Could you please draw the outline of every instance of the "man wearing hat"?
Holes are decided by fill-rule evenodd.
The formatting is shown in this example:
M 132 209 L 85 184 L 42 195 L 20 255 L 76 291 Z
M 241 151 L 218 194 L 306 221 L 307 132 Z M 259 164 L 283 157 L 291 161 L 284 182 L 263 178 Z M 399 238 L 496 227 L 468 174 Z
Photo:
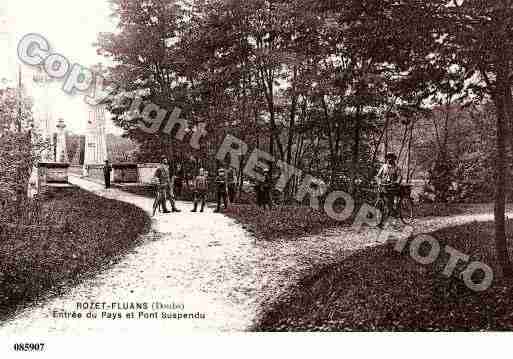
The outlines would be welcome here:
M 108 189 L 111 187 L 111 179 L 112 167 L 107 159 L 105 162 L 103 169 L 104 178 L 105 188 Z
M 227 184 L 229 201 L 230 203 L 234 203 L 235 201 L 236 187 L 236 177 L 235 172 L 233 168 L 229 168 L 227 174 Z
M 161 201 L 161 205 L 164 213 L 170 213 L 166 205 L 166 201 L 169 200 L 172 206 L 172 212 L 180 212 L 175 205 L 173 190 L 173 182 L 170 174 L 168 158 L 162 157 L 161 164 L 155 173 L 155 177 L 159 180 L 159 188 Z
M 221 199 L 223 201 L 225 210 L 227 207 L 227 180 L 226 173 L 223 167 L 222 167 L 218 169 L 218 174 L 215 180 L 216 190 L 217 203 L 217 207 L 215 211 L 213 212 L 220 212 L 221 203 Z

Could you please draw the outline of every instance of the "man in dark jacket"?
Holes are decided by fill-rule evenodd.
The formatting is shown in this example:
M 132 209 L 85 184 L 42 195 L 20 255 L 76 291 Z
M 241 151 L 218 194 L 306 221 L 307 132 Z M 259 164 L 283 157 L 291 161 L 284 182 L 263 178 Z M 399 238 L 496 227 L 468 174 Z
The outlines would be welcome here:
M 235 172 L 233 168 L 228 169 L 227 178 L 227 185 L 229 201 L 230 203 L 234 203 L 236 191 L 236 179 Z
M 273 179 L 271 173 L 268 168 L 264 172 L 264 180 L 262 184 L 261 185 L 261 189 L 262 193 L 261 194 L 262 198 L 261 199 L 264 209 L 265 209 L 267 205 L 271 211 L 273 205 L 272 200 L 272 190 L 274 185 L 273 183 Z
M 254 189 L 256 197 L 256 203 L 258 207 L 259 207 L 263 206 L 262 195 L 262 184 L 261 182 L 257 180 L 254 185 Z
M 108 189 L 111 187 L 111 177 L 112 167 L 107 159 L 105 162 L 103 169 L 104 178 L 105 188 Z
M 174 185 L 174 190 L 175 198 L 181 198 L 182 194 L 183 185 L 184 177 L 184 172 L 183 168 L 181 168 L 177 171 L 177 175 L 175 176 Z
M 227 181 L 226 174 L 224 168 L 221 167 L 218 171 L 218 174 L 215 180 L 216 190 L 217 203 L 217 207 L 215 211 L 213 212 L 220 212 L 221 208 L 221 200 L 223 201 L 225 210 L 227 207 Z
M 176 208 L 175 203 L 173 189 L 173 182 L 172 178 L 170 174 L 169 165 L 167 158 L 163 158 L 160 166 L 155 173 L 155 177 L 159 180 L 159 188 L 161 201 L 161 205 L 164 213 L 170 213 L 166 205 L 166 201 L 169 200 L 172 206 L 172 212 L 181 212 Z

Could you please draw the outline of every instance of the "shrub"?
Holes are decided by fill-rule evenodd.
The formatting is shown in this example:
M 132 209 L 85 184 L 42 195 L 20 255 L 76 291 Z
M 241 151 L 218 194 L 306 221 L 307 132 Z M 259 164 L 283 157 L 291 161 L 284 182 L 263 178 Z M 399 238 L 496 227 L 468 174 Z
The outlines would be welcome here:
M 17 201 L 22 201 L 26 195 L 30 176 L 32 168 L 32 162 L 30 138 L 25 133 L 12 133 L 8 132 L 1 135 L 0 140 L 0 196 L 0 202 L 11 205 Z
M 3 214 L 0 220 L 0 320 L 20 305 L 38 298 L 51 289 L 58 289 L 66 284 L 75 282 L 85 275 L 94 273 L 110 263 L 138 243 L 139 236 L 148 228 L 150 220 L 143 210 L 131 205 L 99 197 L 78 189 L 55 192 L 44 200 L 25 202 L 23 214 L 13 218 Z

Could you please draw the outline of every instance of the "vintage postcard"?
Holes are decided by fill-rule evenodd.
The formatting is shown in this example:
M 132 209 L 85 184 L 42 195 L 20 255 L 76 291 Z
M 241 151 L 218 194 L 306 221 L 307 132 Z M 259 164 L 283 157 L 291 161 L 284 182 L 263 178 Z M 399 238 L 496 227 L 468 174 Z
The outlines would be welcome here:
M 51 353 L 63 338 L 94 337 L 97 350 L 103 338 L 120 338 L 130 349 L 133 337 L 168 338 L 183 335 L 259 333 L 295 333 L 303 344 L 316 333 L 350 342 L 354 331 L 369 340 L 378 332 L 394 337 L 413 332 L 511 332 L 513 328 L 513 253 L 511 213 L 513 200 L 513 3 L 509 1 L 439 0 L 414 1 L 292 0 L 0 0 L 0 337 L 9 339 L 1 345 L 12 355 L 21 352 Z M 377 347 L 377 356 L 388 346 L 386 340 Z

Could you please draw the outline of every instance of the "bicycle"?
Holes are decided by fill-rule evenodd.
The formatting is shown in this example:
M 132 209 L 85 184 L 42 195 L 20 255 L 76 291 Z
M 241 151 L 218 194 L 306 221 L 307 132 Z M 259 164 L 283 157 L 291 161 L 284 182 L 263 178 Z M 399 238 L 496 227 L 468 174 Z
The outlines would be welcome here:
M 161 202 L 162 202 L 161 197 L 162 199 L 162 192 L 158 186 L 154 186 L 154 196 L 155 198 L 153 204 L 153 214 L 152 214 L 154 217 L 158 208 L 159 213 L 162 213 Z
M 378 197 L 374 206 L 382 214 L 379 223 L 380 226 L 391 216 L 396 218 L 400 218 L 405 225 L 411 224 L 414 219 L 414 202 L 411 196 L 412 186 L 407 184 L 392 184 L 390 185 L 380 185 L 378 188 Z M 387 196 L 392 196 L 392 203 L 387 206 Z M 391 194 L 386 191 L 391 191 L 396 192 Z

